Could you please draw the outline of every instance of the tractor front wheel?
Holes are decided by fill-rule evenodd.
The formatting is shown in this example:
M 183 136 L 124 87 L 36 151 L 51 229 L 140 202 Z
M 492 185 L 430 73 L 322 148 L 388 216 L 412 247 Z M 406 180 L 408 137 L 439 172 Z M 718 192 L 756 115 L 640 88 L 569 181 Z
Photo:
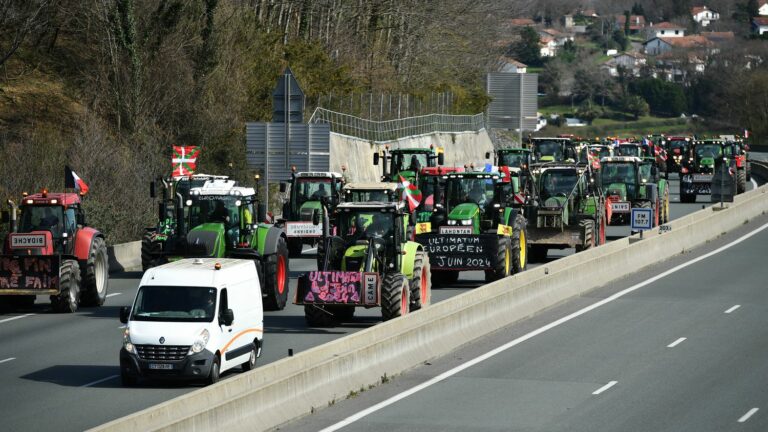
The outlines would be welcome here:
M 413 276 L 410 282 L 410 311 L 418 310 L 429 305 L 431 300 L 431 269 L 428 257 L 425 252 L 419 250 L 416 254 L 413 269 Z
M 485 271 L 485 281 L 488 282 L 499 280 L 510 275 L 512 266 L 512 255 L 510 243 L 510 238 L 502 236 L 498 238 L 497 254 L 492 264 L 494 269 Z
M 595 243 L 595 225 L 594 220 L 590 219 L 580 219 L 579 222 L 579 227 L 581 238 L 581 244 L 575 246 L 576 252 L 580 252 L 589 249 L 593 247 Z
M 520 214 L 518 214 L 514 222 L 512 241 L 512 273 L 516 274 L 524 271 L 527 266 L 528 252 L 527 240 L 526 221 L 524 217 Z
M 74 313 L 78 308 L 80 297 L 81 274 L 77 260 L 65 260 L 61 263 L 60 272 L 60 293 L 55 296 L 51 296 L 52 305 L 55 312 L 64 313 Z
M 382 316 L 385 321 L 405 315 L 409 312 L 410 300 L 410 289 L 407 278 L 403 274 L 397 273 L 389 273 L 384 276 L 381 289 L 381 302 Z
M 745 169 L 741 168 L 743 169 L 737 169 L 736 172 L 737 190 L 737 194 L 746 192 L 746 182 L 747 182 Z
M 331 327 L 335 323 L 334 316 L 322 306 L 310 305 L 304 305 L 304 310 L 305 320 L 308 326 L 313 327 Z
M 266 295 L 264 298 L 264 310 L 280 310 L 284 309 L 288 299 L 289 281 L 289 255 L 287 243 L 284 237 L 279 237 L 276 252 L 266 257 L 264 264 L 265 285 L 263 288 Z
M 104 239 L 100 237 L 95 237 L 92 242 L 87 261 L 85 266 L 82 270 L 82 285 L 81 301 L 83 306 L 91 307 L 103 305 L 106 299 L 108 288 L 109 276 L 107 248 Z

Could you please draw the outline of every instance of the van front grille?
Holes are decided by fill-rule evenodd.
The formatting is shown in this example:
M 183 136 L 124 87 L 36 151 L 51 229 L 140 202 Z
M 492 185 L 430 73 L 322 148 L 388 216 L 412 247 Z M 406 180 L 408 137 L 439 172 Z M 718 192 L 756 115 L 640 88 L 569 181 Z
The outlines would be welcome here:
M 138 353 L 139 357 L 145 360 L 172 361 L 182 360 L 187 354 L 191 346 L 157 345 L 135 345 Z

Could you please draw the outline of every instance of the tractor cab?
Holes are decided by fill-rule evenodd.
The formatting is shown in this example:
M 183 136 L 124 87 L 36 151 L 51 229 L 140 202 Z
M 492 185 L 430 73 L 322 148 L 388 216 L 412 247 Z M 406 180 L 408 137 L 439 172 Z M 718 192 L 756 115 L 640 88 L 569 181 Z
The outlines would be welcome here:
M 495 153 L 494 164 L 498 166 L 506 166 L 512 168 L 518 168 L 527 169 L 530 165 L 532 161 L 532 152 L 530 149 L 522 148 L 505 148 L 501 149 L 497 149 Z M 486 159 L 490 159 L 491 155 L 489 151 L 486 155 Z
M 442 148 L 435 148 L 432 146 L 428 148 L 400 148 L 391 150 L 386 146 L 382 152 L 374 153 L 373 165 L 377 165 L 382 164 L 382 181 L 398 181 L 401 176 L 411 183 L 417 182 L 419 174 L 422 168 L 442 166 L 444 163 L 444 154 Z
M 390 182 L 388 183 L 348 183 L 343 186 L 343 202 L 394 202 L 399 201 L 399 197 L 397 193 L 398 184 Z
M 538 137 L 530 139 L 530 146 L 533 156 L 533 162 L 538 163 L 553 162 L 576 161 L 578 156 L 574 144 L 570 138 L 554 138 Z
M 639 157 L 637 158 L 645 157 L 646 153 L 642 145 L 635 143 L 622 143 L 615 147 L 614 152 L 615 156 L 634 157 Z
M 339 204 L 342 199 L 342 188 L 345 182 L 343 175 L 336 172 L 294 172 L 292 176 L 289 199 L 284 205 L 282 219 L 288 239 L 288 247 L 291 255 L 296 256 L 300 255 L 304 244 L 314 244 L 320 236 L 319 229 L 313 228 L 311 222 L 316 214 L 321 214 L 324 201 L 332 208 Z M 285 193 L 288 185 L 281 182 L 280 190 Z
M 590 152 L 596 157 L 600 160 L 605 157 L 611 157 L 614 155 L 612 146 L 598 144 L 596 145 L 594 144 L 589 146 Z
M 448 174 L 446 181 L 445 211 L 447 218 L 444 225 L 462 227 L 456 230 L 467 234 L 478 234 L 495 226 L 498 222 L 498 214 L 502 207 L 498 203 L 499 195 L 497 185 L 501 185 L 502 175 L 498 172 L 464 172 Z
M 614 201 L 632 201 L 636 199 L 638 194 L 638 186 L 640 183 L 640 168 L 641 160 L 639 157 L 627 156 L 616 156 L 609 158 L 605 158 L 601 161 L 602 167 L 601 179 L 606 191 L 607 196 Z
M 640 158 L 632 156 L 619 156 L 601 160 L 603 167 L 601 175 L 606 192 L 606 197 L 610 202 L 611 212 L 610 223 L 629 223 L 632 209 L 636 208 L 652 208 L 654 217 L 654 226 L 667 221 L 669 213 L 669 188 L 665 179 L 661 178 L 659 169 L 655 159 L 651 157 Z
M 19 216 L 15 222 L 17 226 L 11 227 L 11 231 L 17 234 L 41 234 L 45 237 L 44 245 L 38 244 L 31 244 L 29 248 L 24 248 L 20 243 L 13 244 L 13 238 L 9 236 L 9 243 L 5 245 L 7 251 L 13 248 L 18 248 L 16 253 L 22 255 L 74 255 L 74 250 L 78 228 L 78 224 L 84 225 L 84 215 L 79 194 L 73 193 L 50 193 L 43 189 L 40 193 L 29 195 L 23 198 L 19 206 Z

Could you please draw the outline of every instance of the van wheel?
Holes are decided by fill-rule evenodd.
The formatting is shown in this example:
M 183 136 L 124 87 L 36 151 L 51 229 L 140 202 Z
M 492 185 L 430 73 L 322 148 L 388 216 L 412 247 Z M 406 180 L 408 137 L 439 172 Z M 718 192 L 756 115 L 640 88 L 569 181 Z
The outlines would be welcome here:
M 124 387 L 133 387 L 137 385 L 138 384 L 138 380 L 136 376 L 131 375 L 124 371 L 121 371 L 121 385 Z
M 249 360 L 242 364 L 242 368 L 244 372 L 250 371 L 251 370 L 255 368 L 257 361 L 257 346 L 254 342 L 251 352 L 250 353 Z
M 214 357 L 213 361 L 209 375 L 206 380 L 206 384 L 211 385 L 209 384 L 214 384 L 218 382 L 220 378 L 220 360 L 218 355 Z

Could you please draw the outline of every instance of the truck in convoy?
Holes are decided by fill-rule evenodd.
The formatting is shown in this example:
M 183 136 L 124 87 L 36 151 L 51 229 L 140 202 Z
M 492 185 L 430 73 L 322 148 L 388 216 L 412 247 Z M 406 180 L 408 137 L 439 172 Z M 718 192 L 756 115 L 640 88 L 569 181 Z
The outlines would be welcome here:
M 283 215 L 278 221 L 278 225 L 284 228 L 288 241 L 288 246 L 291 256 L 300 256 L 304 245 L 313 245 L 317 243 L 321 235 L 320 229 L 312 223 L 314 215 L 322 211 L 322 199 L 327 200 L 332 207 L 338 205 L 342 199 L 342 188 L 345 182 L 344 177 L 341 173 L 333 172 L 296 172 L 293 166 L 289 198 L 283 207 Z M 285 194 L 289 185 L 281 182 L 280 189 Z
M 10 223 L 9 232 L 3 244 L 3 253 L 0 257 L 0 302 L 12 307 L 31 307 L 39 294 L 49 296 L 54 312 L 74 313 L 81 306 L 101 306 L 106 299 L 109 280 L 109 267 L 105 236 L 99 231 L 87 225 L 80 194 L 74 193 L 49 193 L 45 188 L 38 193 L 24 196 L 18 206 L 9 199 L 10 210 L 2 213 L 3 222 Z
M 352 318 L 357 307 L 381 307 L 382 319 L 387 320 L 402 316 L 429 305 L 431 296 L 430 263 L 423 246 L 405 238 L 404 219 L 407 214 L 402 202 L 345 202 L 331 210 L 336 224 L 336 235 L 330 232 L 328 221 L 332 218 L 327 215 L 315 216 L 315 224 L 322 225 L 324 246 L 323 264 L 317 270 L 299 277 L 295 303 L 304 306 L 305 318 L 309 326 L 329 326 Z
M 460 271 L 484 270 L 486 281 L 494 281 L 524 270 L 527 264 L 527 245 L 526 220 L 519 208 L 510 204 L 518 190 L 507 187 L 503 174 L 498 172 L 466 171 L 446 174 L 444 201 L 435 205 L 429 232 L 417 232 L 415 239 L 425 247 L 430 257 L 434 282 L 440 284 L 456 282 Z
M 244 372 L 254 369 L 261 354 L 264 333 L 262 299 L 260 295 L 260 279 L 255 261 L 223 258 L 196 258 L 179 260 L 150 269 L 144 273 L 132 305 L 120 308 L 120 320 L 125 325 L 119 357 L 121 382 L 123 386 L 134 386 L 142 379 L 177 379 L 196 380 L 211 384 L 218 381 L 221 373 L 234 368 L 241 368 Z

